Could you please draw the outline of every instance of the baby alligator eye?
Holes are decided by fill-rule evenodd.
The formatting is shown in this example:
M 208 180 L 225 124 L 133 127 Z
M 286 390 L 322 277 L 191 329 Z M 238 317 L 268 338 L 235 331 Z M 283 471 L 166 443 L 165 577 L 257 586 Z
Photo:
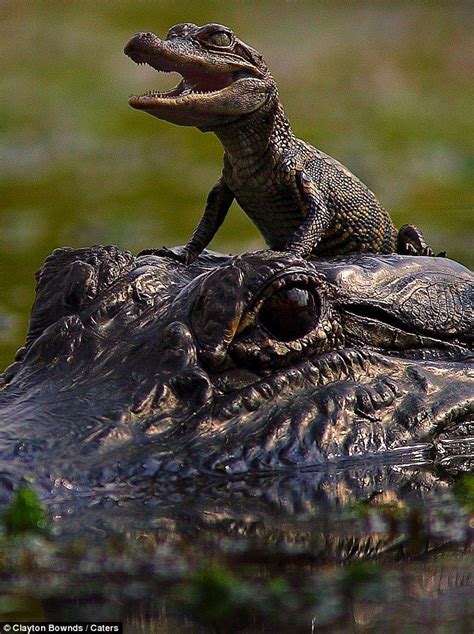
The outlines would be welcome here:
M 228 32 L 222 31 L 216 31 L 209 36 L 209 41 L 213 44 L 217 46 L 227 47 L 231 45 L 232 41 L 232 37 Z
M 259 310 L 259 322 L 271 336 L 281 341 L 291 341 L 302 337 L 311 331 L 315 325 L 320 315 L 320 306 L 319 299 L 308 289 L 293 286 L 281 288 L 265 299 Z

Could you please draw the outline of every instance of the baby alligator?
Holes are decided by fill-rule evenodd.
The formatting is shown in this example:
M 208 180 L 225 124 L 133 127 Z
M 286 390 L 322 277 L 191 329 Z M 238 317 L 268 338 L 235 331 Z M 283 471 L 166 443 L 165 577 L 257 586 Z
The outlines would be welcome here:
M 166 92 L 151 92 L 141 96 L 132 96 L 129 101 L 131 106 L 164 120 L 181 125 L 195 126 L 202 131 L 213 131 L 225 146 L 224 165 L 221 177 L 209 194 L 204 214 L 186 248 L 178 254 L 167 249 L 160 251 L 186 263 L 194 261 L 211 240 L 220 226 L 234 198 L 257 226 L 271 249 L 288 251 L 304 256 L 311 254 L 328 256 L 358 251 L 384 253 L 434 255 L 414 225 L 406 225 L 397 232 L 388 214 L 370 190 L 342 164 L 294 135 L 279 99 L 277 86 L 262 56 L 235 36 L 229 28 L 218 24 L 209 24 L 199 27 L 189 22 L 172 27 L 164 40 L 152 33 L 137 33 L 126 45 L 125 52 L 135 63 L 145 63 L 162 72 L 179 72 L 183 78 L 178 87 Z

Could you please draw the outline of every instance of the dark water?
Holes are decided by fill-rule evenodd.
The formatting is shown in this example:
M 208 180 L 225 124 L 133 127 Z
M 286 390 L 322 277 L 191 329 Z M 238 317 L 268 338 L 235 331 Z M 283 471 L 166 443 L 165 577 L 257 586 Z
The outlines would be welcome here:
M 113 620 L 125 622 L 125 632 L 299 632 L 398 631 L 470 632 L 474 621 L 473 589 L 472 522 L 469 518 L 469 494 L 472 514 L 472 488 L 455 486 L 413 454 L 411 466 L 358 465 L 348 469 L 332 468 L 291 475 L 231 479 L 144 483 L 133 488 L 117 487 L 92 494 L 71 492 L 47 502 L 53 519 L 51 536 L 3 537 L 0 543 L 0 619 Z
M 177 607 L 186 610 L 202 621 L 212 621 L 209 612 L 225 632 L 246 625 L 249 632 L 258 622 L 263 631 L 288 631 L 289 627 L 305 632 L 327 625 L 331 627 L 401 625 L 400 609 L 403 604 L 407 611 L 406 626 L 418 621 L 426 624 L 425 603 L 438 612 L 437 627 L 445 620 L 453 628 L 466 625 L 474 615 L 468 604 L 472 593 L 472 560 L 463 557 L 464 543 L 460 548 L 455 539 L 465 539 L 465 517 L 451 507 L 451 515 L 448 520 L 448 497 L 442 499 L 443 508 L 433 502 L 426 507 L 432 515 L 428 533 L 444 514 L 443 527 L 436 536 L 420 535 L 410 544 L 410 537 L 391 534 L 388 521 L 374 509 L 365 520 L 360 518 L 365 514 L 338 496 L 330 497 L 340 482 L 347 485 L 348 479 L 334 474 L 320 487 L 321 475 L 315 474 L 310 477 L 275 479 L 262 483 L 252 481 L 253 495 L 243 483 L 236 482 L 184 496 L 179 507 L 166 502 L 166 496 L 150 497 L 137 514 L 147 526 L 146 539 L 156 539 L 158 544 L 173 544 L 181 560 L 180 544 L 193 544 L 191 566 L 205 565 L 198 580 L 191 573 L 194 595 L 186 602 L 186 583 L 182 583 L 170 612 L 178 617 Z M 207 602 L 225 602 L 219 592 L 219 584 L 234 591 L 226 605 L 228 612 L 223 619 L 209 609 Z M 435 554 L 437 549 L 450 540 L 442 560 Z M 399 564 L 408 551 L 412 564 Z M 176 528 L 169 531 L 170 515 Z M 262 593 L 261 601 L 252 599 L 258 592 Z M 439 611 L 450 602 L 449 610 Z
M 161 34 L 178 21 L 222 22 L 266 55 L 295 133 L 342 161 L 373 189 L 399 225 L 412 221 L 422 228 L 431 245 L 467 265 L 473 265 L 472 108 L 469 91 L 472 74 L 472 16 L 468 3 L 185 2 L 58 2 L 6 2 L 1 6 L 2 88 L 0 128 L 2 137 L 0 264 L 0 366 L 6 366 L 23 340 L 34 291 L 34 273 L 54 247 L 114 243 L 131 250 L 186 241 L 200 216 L 207 193 L 220 174 L 222 150 L 213 136 L 163 123 L 127 108 L 128 94 L 171 85 L 175 80 L 135 66 L 121 52 L 126 39 L 137 30 L 153 30 Z M 257 480 L 155 484 L 143 488 L 65 495 L 63 500 L 45 500 L 52 518 L 52 537 L 0 538 L 0 618 L 125 619 L 129 632 L 278 631 L 395 631 L 470 632 L 473 628 L 472 594 L 473 560 L 467 549 L 472 537 L 472 500 L 456 497 L 452 476 L 418 465 Z M 240 209 L 234 208 L 211 246 L 226 252 L 249 250 L 263 243 Z

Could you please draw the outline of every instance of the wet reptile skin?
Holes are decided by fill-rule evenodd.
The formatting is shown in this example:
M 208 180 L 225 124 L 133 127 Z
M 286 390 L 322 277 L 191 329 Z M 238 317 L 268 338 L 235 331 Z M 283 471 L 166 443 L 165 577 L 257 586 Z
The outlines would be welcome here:
M 189 23 L 173 26 L 164 40 L 152 33 L 138 33 L 128 43 L 124 52 L 137 63 L 146 63 L 160 71 L 181 73 L 184 79 L 178 87 L 167 93 L 151 93 L 130 99 L 131 106 L 173 123 L 195 126 L 204 131 L 214 131 L 225 148 L 223 173 L 209 195 L 204 215 L 181 256 L 169 251 L 170 255 L 190 264 L 209 243 L 223 221 L 234 198 L 259 229 L 271 249 L 289 251 L 305 256 L 312 254 L 330 256 L 352 252 L 394 253 L 432 255 L 418 230 L 409 224 L 397 232 L 389 215 L 371 191 L 341 163 L 294 136 L 279 99 L 277 86 L 262 56 L 239 39 L 225 25 L 209 24 L 201 27 Z
M 275 472 L 334 465 L 343 468 L 350 462 L 388 464 L 430 460 L 447 469 L 472 469 L 474 438 L 474 383 L 472 349 L 473 273 L 449 259 L 390 255 L 356 254 L 325 260 L 306 260 L 295 255 L 267 250 L 228 257 L 206 251 L 189 267 L 168 257 L 149 255 L 136 257 L 113 246 L 55 250 L 39 272 L 26 345 L 18 351 L 15 362 L 0 376 L 0 501 L 6 477 L 14 481 L 30 473 L 38 485 L 61 488 L 64 479 L 78 487 L 144 481 Z

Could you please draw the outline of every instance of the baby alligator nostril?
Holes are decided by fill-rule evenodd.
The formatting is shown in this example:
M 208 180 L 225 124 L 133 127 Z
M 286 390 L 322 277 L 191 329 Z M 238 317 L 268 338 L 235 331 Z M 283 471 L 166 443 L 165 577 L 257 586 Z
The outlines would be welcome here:
M 141 62 L 140 55 L 144 53 L 149 49 L 154 47 L 159 39 L 153 32 L 139 32 L 130 38 L 124 48 L 124 53 L 136 62 Z

